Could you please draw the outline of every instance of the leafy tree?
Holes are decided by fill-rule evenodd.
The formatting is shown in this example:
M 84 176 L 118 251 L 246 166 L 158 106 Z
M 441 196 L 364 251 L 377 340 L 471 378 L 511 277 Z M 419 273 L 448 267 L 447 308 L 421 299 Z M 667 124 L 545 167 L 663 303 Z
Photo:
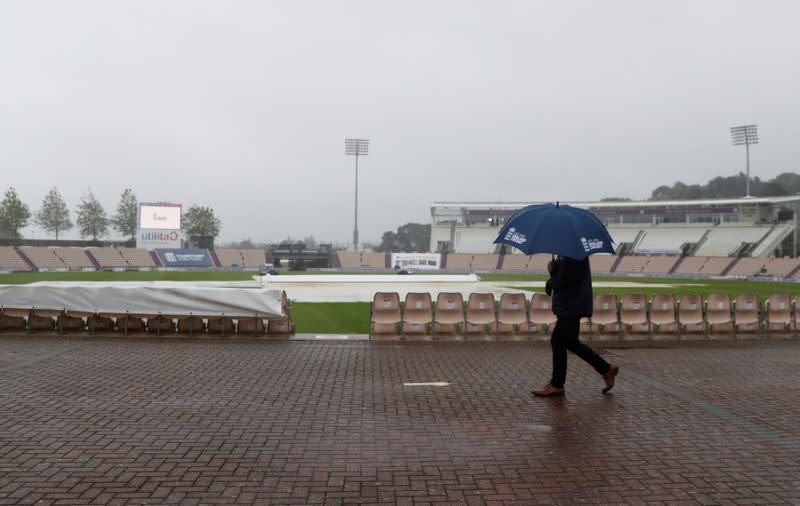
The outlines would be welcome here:
M 108 231 L 109 220 L 103 207 L 90 190 L 83 196 L 77 212 L 77 223 L 80 229 L 81 238 L 91 237 L 96 241 L 99 236 L 105 235 Z
M 213 209 L 209 207 L 193 205 L 183 214 L 183 228 L 187 233 L 189 237 L 209 237 L 216 238 L 219 234 L 221 226 L 221 220 L 215 217 Z
M 70 230 L 73 226 L 69 216 L 69 211 L 57 188 L 54 187 L 49 190 L 44 199 L 42 205 L 35 218 L 35 223 L 42 227 L 45 231 L 54 233 L 57 241 L 61 231 Z
M 226 247 L 236 249 L 256 249 L 257 247 L 250 237 L 242 240 L 238 242 L 232 242 L 227 244 Z
M 25 228 L 30 223 L 31 213 L 29 207 L 19 199 L 13 186 L 5 192 L 5 196 L 2 202 L 0 202 L 0 230 L 4 230 L 11 233 L 14 238 L 21 238 L 20 229 Z
M 308 235 L 303 239 L 303 243 L 304 243 L 306 248 L 309 249 L 317 249 L 318 247 L 318 243 L 314 237 L 313 235 Z
M 119 231 L 122 235 L 130 237 L 132 241 L 135 237 L 137 225 L 137 219 L 138 203 L 135 195 L 130 188 L 126 188 L 121 196 L 119 203 L 117 207 L 116 213 L 110 221 L 115 230 Z
M 396 232 L 388 231 L 383 234 L 381 243 L 377 248 L 378 251 L 400 252 L 427 252 L 430 248 L 431 228 L 430 224 L 408 223 L 399 227 Z

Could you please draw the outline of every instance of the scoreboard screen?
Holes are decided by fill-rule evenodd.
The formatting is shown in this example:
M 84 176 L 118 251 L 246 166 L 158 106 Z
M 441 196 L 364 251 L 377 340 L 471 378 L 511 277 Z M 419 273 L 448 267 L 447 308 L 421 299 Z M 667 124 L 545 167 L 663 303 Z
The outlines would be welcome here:
M 170 229 L 175 230 L 181 228 L 181 221 L 182 209 L 180 204 L 141 204 L 139 215 L 139 229 Z

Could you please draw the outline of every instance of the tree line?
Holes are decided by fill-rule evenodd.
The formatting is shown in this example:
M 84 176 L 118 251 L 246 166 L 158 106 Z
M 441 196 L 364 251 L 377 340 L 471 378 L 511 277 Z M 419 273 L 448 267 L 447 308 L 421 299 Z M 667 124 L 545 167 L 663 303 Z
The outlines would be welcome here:
M 718 198 L 735 198 L 744 196 L 746 184 L 746 174 L 740 173 L 733 176 L 712 178 L 706 185 L 688 185 L 679 181 L 670 186 L 664 185 L 658 187 L 652 191 L 650 199 L 655 201 L 668 200 L 682 200 Z M 769 180 L 765 180 L 755 177 L 750 179 L 751 195 L 757 197 L 772 197 L 788 195 L 794 195 L 800 192 L 800 174 L 787 172 L 779 175 Z
M 71 230 L 77 225 L 82 239 L 90 238 L 95 241 L 108 234 L 111 228 L 134 241 L 138 222 L 137 215 L 139 206 L 137 198 L 130 188 L 126 188 L 122 194 L 114 214 L 110 217 L 90 189 L 82 197 L 77 207 L 75 223 L 71 219 L 69 208 L 56 187 L 51 188 L 45 196 L 39 209 L 33 212 L 27 204 L 20 199 L 15 189 L 11 187 L 6 190 L 4 197 L 0 204 L 0 231 L 4 231 L 16 239 L 22 238 L 21 230 L 30 225 L 35 224 L 54 236 L 57 241 L 61 233 Z M 183 213 L 182 226 L 189 236 L 217 237 L 221 228 L 221 221 L 215 216 L 212 207 L 193 205 Z

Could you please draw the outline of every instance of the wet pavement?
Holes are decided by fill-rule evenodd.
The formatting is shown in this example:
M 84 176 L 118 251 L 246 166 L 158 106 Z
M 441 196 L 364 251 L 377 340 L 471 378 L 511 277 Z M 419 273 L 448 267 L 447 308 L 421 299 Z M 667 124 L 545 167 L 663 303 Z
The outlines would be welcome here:
M 565 399 L 534 399 L 529 392 L 546 382 L 551 357 L 545 343 L 411 343 L 115 339 L 0 336 L 0 504 L 210 503 L 271 504 L 800 504 L 800 341 L 701 344 L 603 350 L 607 358 L 623 367 L 612 395 L 601 395 L 602 382 L 592 369 L 571 355 Z

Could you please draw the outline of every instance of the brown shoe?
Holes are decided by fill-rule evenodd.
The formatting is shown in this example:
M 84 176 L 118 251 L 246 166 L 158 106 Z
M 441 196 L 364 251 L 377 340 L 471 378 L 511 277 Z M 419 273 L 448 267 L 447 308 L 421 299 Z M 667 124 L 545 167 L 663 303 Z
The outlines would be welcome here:
M 532 391 L 533 395 L 541 397 L 556 397 L 565 395 L 565 388 L 557 388 L 547 383 L 547 385 L 541 389 Z
M 619 366 L 612 365 L 607 373 L 603 374 L 603 378 L 607 386 L 602 390 L 602 393 L 606 393 L 612 389 L 615 383 L 615 378 L 619 372 Z

